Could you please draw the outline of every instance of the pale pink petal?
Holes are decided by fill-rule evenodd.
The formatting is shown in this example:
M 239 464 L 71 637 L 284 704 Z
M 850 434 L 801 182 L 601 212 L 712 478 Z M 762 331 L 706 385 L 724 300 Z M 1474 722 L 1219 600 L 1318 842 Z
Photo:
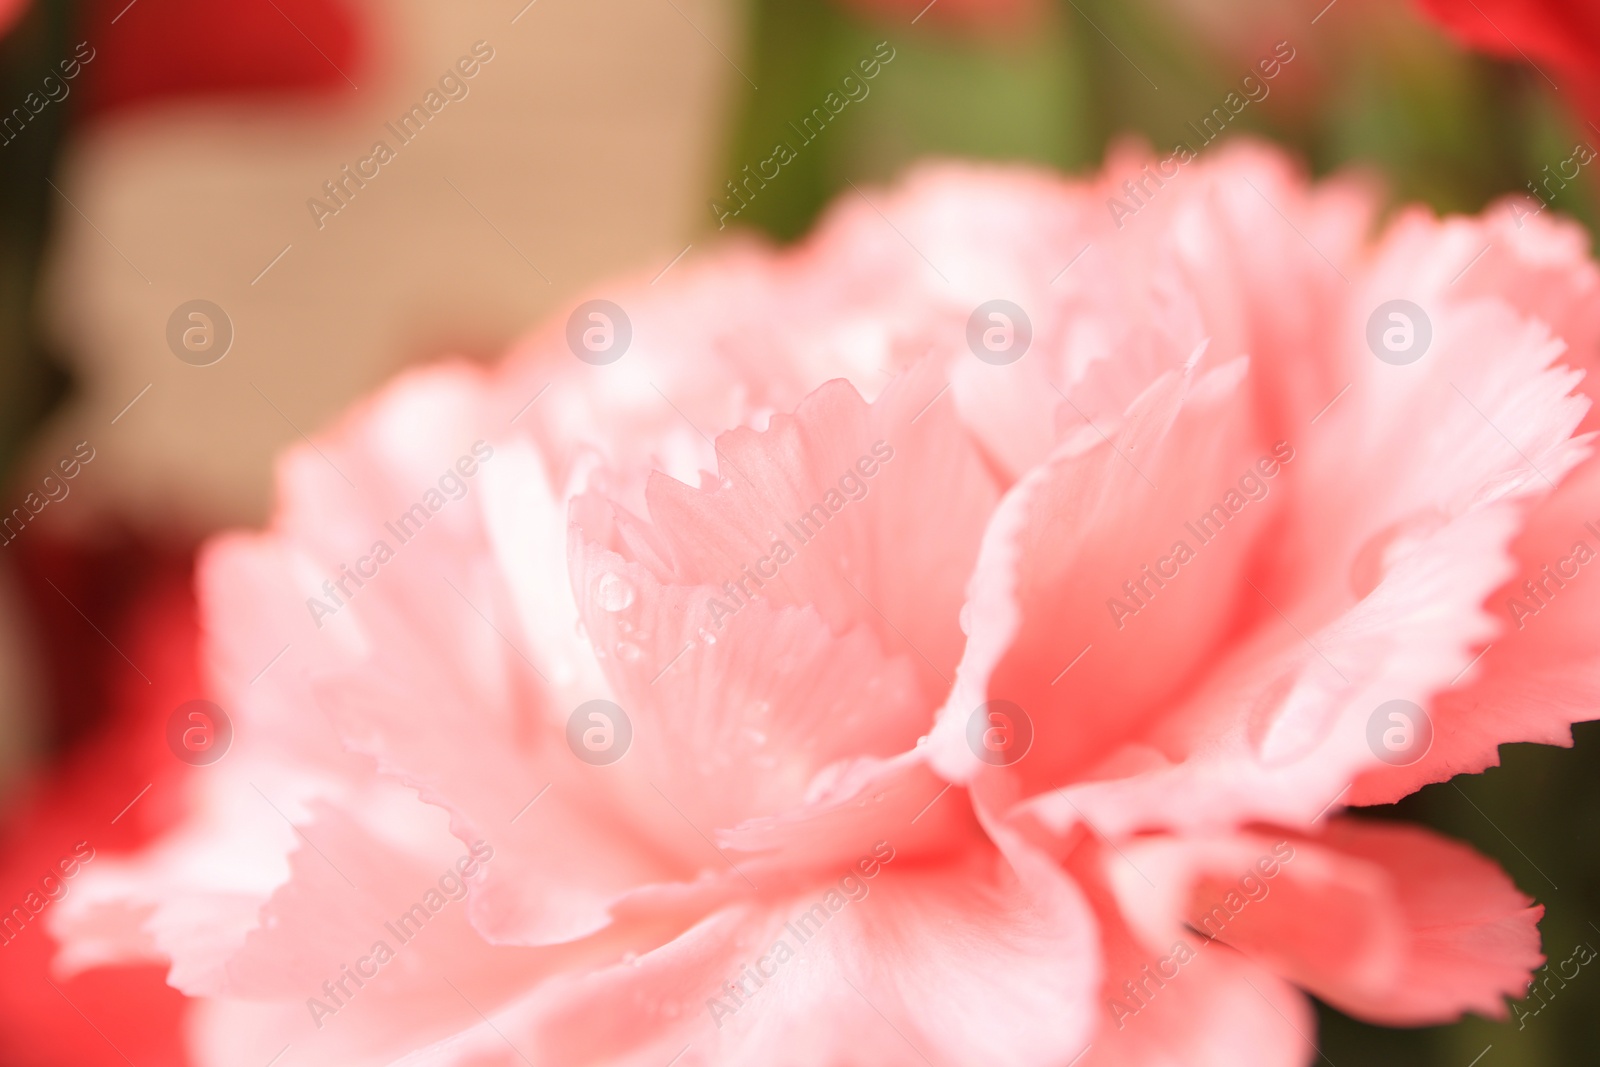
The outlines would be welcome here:
M 1168 372 L 1115 424 L 1079 428 L 1052 457 L 1009 491 L 989 531 L 971 587 L 969 648 L 934 742 L 940 770 L 963 780 L 979 765 L 966 736 L 972 714 L 989 699 L 1015 702 L 1032 722 L 1034 747 L 1014 769 L 1031 793 L 1093 764 L 1164 708 L 1230 634 L 1244 594 L 1243 569 L 1257 540 L 1269 531 L 1283 493 L 1273 494 L 1254 466 L 1273 446 L 1256 435 L 1242 386 L 1247 364 L 1238 360 L 1211 371 Z M 1246 474 L 1263 492 L 1249 514 L 1224 530 L 1215 545 L 1203 544 L 1190 526 L 1224 490 L 1232 489 L 1241 510 L 1248 502 L 1235 483 Z M 1148 599 L 1126 590 L 1141 582 Z M 1179 564 L 1179 543 L 1193 560 Z
M 833 862 L 878 838 L 880 826 L 908 824 L 942 787 L 909 752 L 930 723 L 932 707 L 960 634 L 952 625 L 978 527 L 993 498 L 992 484 L 954 424 L 949 406 L 924 371 L 898 380 L 870 407 L 841 381 L 823 387 L 792 417 L 775 417 L 768 431 L 727 433 L 719 441 L 724 478 L 715 488 L 696 490 L 662 479 L 651 486 L 649 525 L 595 496 L 576 501 L 570 566 L 583 624 L 635 732 L 634 751 L 610 777 L 635 812 L 670 804 L 683 824 L 721 842 L 789 864 Z M 947 849 L 961 824 L 950 804 L 916 827 L 909 851 L 925 840 Z M 933 516 L 951 504 L 965 517 L 955 522 Z M 690 854 L 706 863 L 703 842 L 689 840 Z
M 1541 957 L 1536 923 L 1544 911 L 1519 893 L 1502 871 L 1470 849 L 1417 828 L 1336 818 L 1317 837 L 1257 833 L 1207 837 L 1151 838 L 1123 843 L 1121 854 L 1102 860 L 1123 911 L 1148 948 L 1157 948 L 1184 931 L 1221 941 L 1349 1014 L 1392 1025 L 1420 1025 L 1450 1021 L 1468 1011 L 1502 1018 L 1506 1013 L 1504 998 L 1519 996 Z
M 1155 939 L 1137 937 L 1107 883 L 1106 872 L 1129 862 L 1104 845 L 1089 842 L 1074 852 L 1070 867 L 1096 911 L 1106 969 L 1099 999 L 1100 1016 L 1091 1049 L 1080 1062 L 1085 1067 L 1236 1067 L 1305 1067 L 1316 1060 L 1316 1018 L 1306 997 L 1267 967 L 1218 942 L 1210 942 L 1188 930 L 1164 929 Z
M 1498 745 L 1516 741 L 1571 746 L 1570 724 L 1600 714 L 1600 629 L 1593 622 L 1600 614 L 1600 583 L 1592 573 L 1600 546 L 1600 459 L 1591 459 L 1563 481 L 1556 492 L 1530 510 L 1525 527 L 1512 546 L 1518 569 L 1485 600 L 1500 629 L 1459 684 L 1442 694 L 1431 709 L 1434 742 L 1421 759 L 1406 766 L 1373 768 L 1360 777 L 1348 795 L 1351 804 L 1389 803 L 1429 783 L 1498 765 Z
M 1089 912 L 1075 886 L 1043 864 L 1025 863 L 1019 873 L 986 849 L 941 866 L 897 868 L 895 861 L 880 867 L 872 879 L 855 879 L 866 895 L 851 901 L 834 882 L 816 882 L 766 902 L 721 910 L 660 950 L 537 990 L 523 1003 L 402 1063 L 467 1064 L 506 1047 L 497 1030 L 535 1061 L 619 1065 L 661 1064 L 681 1054 L 680 1065 L 734 1065 L 758 1061 L 778 1065 L 862 1062 L 896 1065 L 1007 1063 L 1049 1065 L 1064 1063 L 1083 1049 L 1092 1028 L 1099 971 Z M 748 996 L 736 1002 L 724 987 L 758 964 L 767 976 L 760 986 L 745 977 Z M 795 925 L 816 905 L 830 916 L 819 929 Z M 777 943 L 786 943 L 796 955 L 777 964 Z M 632 1025 L 612 1025 L 622 1010 Z
M 993 481 L 956 423 L 933 364 L 923 364 L 892 383 L 870 407 L 845 381 L 829 382 L 806 399 L 792 416 L 774 416 L 767 431 L 734 430 L 718 439 L 720 485 L 708 491 L 657 476 L 649 486 L 649 513 L 676 582 L 725 588 L 742 580 L 744 569 L 771 555 L 775 540 L 785 542 L 794 554 L 759 591 L 777 605 L 812 603 L 835 630 L 863 621 L 890 647 L 916 653 L 926 685 L 938 691 L 959 657 L 962 636 L 954 620 L 984 524 L 997 496 Z M 730 609 L 742 601 L 730 594 L 723 599 Z
M 1071 823 L 1081 811 L 1109 832 L 1156 825 L 1200 826 L 1229 819 L 1309 820 L 1337 799 L 1355 773 L 1380 762 L 1367 737 L 1368 720 L 1380 705 L 1397 698 L 1423 704 L 1462 674 L 1495 627 L 1479 605 L 1512 571 L 1506 548 L 1524 507 L 1579 462 L 1588 449 L 1571 435 L 1588 403 L 1571 393 L 1576 375 L 1553 364 L 1560 351 L 1542 328 L 1516 320 L 1507 309 L 1480 306 L 1435 326 L 1439 361 L 1421 365 L 1424 374 L 1347 398 L 1297 451 L 1283 525 L 1257 563 L 1234 643 L 1194 693 L 1138 739 L 1160 756 L 1152 772 L 1128 779 L 1113 758 L 1102 774 L 1110 780 L 1039 798 L 1037 806 L 1053 823 Z M 1171 789 L 1198 790 L 1206 803 L 1171 807 Z M 1384 458 L 1398 448 L 1428 455 L 1420 467 Z M 1368 459 L 1353 464 L 1349 440 L 1363 440 Z M 1503 337 L 1503 349 L 1484 348 L 1483 336 Z

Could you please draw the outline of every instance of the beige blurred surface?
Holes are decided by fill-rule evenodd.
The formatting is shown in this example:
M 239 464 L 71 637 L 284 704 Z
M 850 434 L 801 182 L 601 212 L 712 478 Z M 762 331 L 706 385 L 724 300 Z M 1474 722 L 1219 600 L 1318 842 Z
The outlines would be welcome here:
M 743 35 L 735 0 L 538 0 L 524 9 L 525 0 L 366 0 L 369 23 L 379 28 L 375 59 L 343 101 L 163 105 L 105 120 L 77 135 L 57 182 L 63 195 L 41 314 L 79 379 L 79 392 L 47 429 L 21 479 L 31 481 L 83 439 L 97 452 L 68 499 L 39 517 L 60 532 L 126 518 L 140 530 L 186 537 L 227 524 L 261 522 L 269 510 L 271 457 L 284 444 L 320 427 L 402 365 L 454 353 L 493 357 L 509 339 L 612 274 L 663 269 L 704 226 L 704 201 L 736 93 L 752 91 L 735 68 Z M 203 368 L 181 362 L 167 346 L 167 320 L 177 306 L 199 297 L 224 308 L 236 335 L 226 358 Z M 386 129 L 481 39 L 495 50 L 461 100 L 451 101 L 406 145 Z M 306 203 L 383 139 L 397 155 L 319 230 Z

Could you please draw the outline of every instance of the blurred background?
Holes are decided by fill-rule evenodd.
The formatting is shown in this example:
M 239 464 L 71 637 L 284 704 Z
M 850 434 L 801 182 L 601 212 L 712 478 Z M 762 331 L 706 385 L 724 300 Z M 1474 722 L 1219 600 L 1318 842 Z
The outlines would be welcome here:
M 1299 153 L 1313 173 L 1364 170 L 1395 204 L 1420 200 L 1442 212 L 1561 212 L 1593 230 L 1600 221 L 1600 12 L 1559 0 L 1415 0 L 581 0 L 0 0 L 0 898 L 9 903 L 96 820 L 106 849 L 135 848 L 175 820 L 183 773 L 161 740 L 167 714 L 200 692 L 190 575 L 195 548 L 213 530 L 268 520 L 274 452 L 320 428 L 402 366 L 454 354 L 491 360 L 518 335 L 619 273 L 651 278 L 739 229 L 791 241 L 850 183 L 884 182 L 927 155 L 1028 162 L 1083 173 L 1129 137 L 1165 153 L 1216 136 L 1204 119 L 1225 107 L 1224 137 L 1265 136 Z M 1545 952 L 1559 962 L 1600 936 L 1600 724 L 1584 724 L 1572 750 L 1506 745 L 1501 768 L 1423 790 L 1394 812 L 1475 843 L 1545 906 Z M 82 974 L 58 989 L 45 979 L 51 947 L 42 927 L 0 955 L 0 1064 L 183 1064 L 177 1030 L 184 1006 L 156 969 Z M 1323 1058 L 1331 1064 L 1558 1065 L 1594 1062 L 1600 973 L 1588 968 L 1503 1021 L 1391 1032 L 1321 1011 Z M 759 164 L 867 57 L 892 54 L 877 76 L 755 194 L 738 200 L 728 184 Z M 193 300 L 209 301 L 222 358 L 176 358 L 168 327 Z M 394 129 L 419 104 L 430 116 L 419 133 Z

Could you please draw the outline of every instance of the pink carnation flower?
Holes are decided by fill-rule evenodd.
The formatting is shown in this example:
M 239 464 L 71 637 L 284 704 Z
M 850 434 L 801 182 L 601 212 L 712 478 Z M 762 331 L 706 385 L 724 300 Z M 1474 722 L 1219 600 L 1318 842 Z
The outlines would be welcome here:
M 1600 697 L 1600 466 L 1590 460 L 1582 377 L 1600 348 L 1597 275 L 1575 226 L 1498 207 L 1473 220 L 1403 210 L 1372 240 L 1378 198 L 1348 180 L 1310 184 L 1277 152 L 1244 145 L 1189 161 L 1122 154 L 1091 182 L 1017 169 L 932 166 L 889 191 L 844 197 L 809 240 L 789 252 L 738 244 L 603 292 L 488 371 L 460 363 L 409 374 L 283 463 L 273 528 L 214 541 L 200 573 L 212 694 L 233 720 L 234 748 L 200 776 L 187 826 L 130 862 L 104 857 L 52 911 L 66 970 L 133 958 L 170 961 L 170 983 L 196 999 L 190 1041 L 200 1064 L 262 1064 L 288 1045 L 297 1064 L 1167 1064 L 1308 1064 L 1314 1057 L 1310 993 L 1357 1017 L 1404 1026 L 1503 1012 L 1540 962 L 1536 907 L 1489 861 L 1428 831 L 1338 814 L 1492 764 L 1502 741 L 1564 743 Z

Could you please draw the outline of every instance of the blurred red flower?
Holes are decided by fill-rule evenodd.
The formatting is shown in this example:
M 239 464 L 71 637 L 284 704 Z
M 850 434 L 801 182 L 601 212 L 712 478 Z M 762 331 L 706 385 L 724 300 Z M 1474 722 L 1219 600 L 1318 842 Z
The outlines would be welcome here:
M 140 5 L 137 0 L 91 0 L 85 7 L 80 33 L 97 50 L 110 45 L 91 82 L 89 110 L 99 111 L 146 100 L 179 96 L 297 91 L 344 91 L 356 88 L 352 79 L 363 58 L 363 27 L 348 0 L 237 0 L 221 5 L 206 0 L 168 0 Z M 0 37 L 10 30 L 28 9 L 28 0 L 0 0 Z
M 0 35 L 3 35 L 18 18 L 26 6 L 25 0 L 0 0 Z
M 168 829 L 182 814 L 182 783 L 191 771 L 165 748 L 165 721 L 176 706 L 202 693 L 197 652 L 199 635 L 189 556 L 122 547 L 96 552 L 40 542 L 17 567 L 52 696 L 47 727 L 62 738 L 67 750 L 54 766 L 42 767 L 7 800 L 0 821 L 0 913 L 9 917 L 80 842 L 94 853 L 86 868 L 142 847 Z M 64 979 L 49 968 L 58 948 L 48 929 L 53 901 L 31 919 L 7 928 L 0 938 L 0 1062 L 7 1067 L 110 1067 L 132 1061 L 143 1067 L 180 1067 L 188 1062 L 180 1031 L 186 998 L 166 984 L 163 965 L 103 967 Z M 76 891 L 79 876 L 65 878 L 63 900 Z M 103 641 L 85 620 L 90 615 L 104 631 Z
M 159 4 L 125 0 L 96 0 L 86 6 L 81 34 L 98 53 L 94 76 L 86 88 L 88 110 L 98 112 L 154 99 L 222 94 L 351 91 L 361 57 L 361 25 L 348 0 L 234 0 L 222 5 L 209 0 L 163 0 Z M 1 13 L 10 0 L 0 0 Z
M 1591 0 L 1418 0 L 1420 7 L 1464 45 L 1508 59 L 1519 59 L 1535 67 L 1593 126 L 1600 118 L 1600 7 Z
M 134 1062 L 143 1067 L 180 1067 L 188 1062 L 181 1033 L 186 998 L 168 985 L 162 965 L 110 966 L 64 978 L 50 969 L 58 948 L 47 923 L 56 904 L 42 899 L 44 881 L 64 898 L 76 891 L 76 878 L 52 878 L 80 841 L 101 861 L 142 848 L 179 817 L 186 768 L 165 748 L 165 720 L 176 706 L 202 694 L 197 657 L 198 632 L 189 552 L 156 551 L 119 542 L 109 549 L 90 549 L 48 539 L 25 548 L 17 570 L 49 694 L 38 718 L 57 755 L 6 798 L 0 813 L 0 914 L 14 919 L 0 936 L 0 1062 L 7 1067 L 99 1067 Z M 364 68 L 366 28 L 348 0 L 160 0 L 89 0 L 75 36 L 93 47 L 93 65 L 86 63 L 81 110 L 91 116 L 173 98 L 350 92 Z M 0 0 L 0 36 L 28 13 L 27 0 Z

